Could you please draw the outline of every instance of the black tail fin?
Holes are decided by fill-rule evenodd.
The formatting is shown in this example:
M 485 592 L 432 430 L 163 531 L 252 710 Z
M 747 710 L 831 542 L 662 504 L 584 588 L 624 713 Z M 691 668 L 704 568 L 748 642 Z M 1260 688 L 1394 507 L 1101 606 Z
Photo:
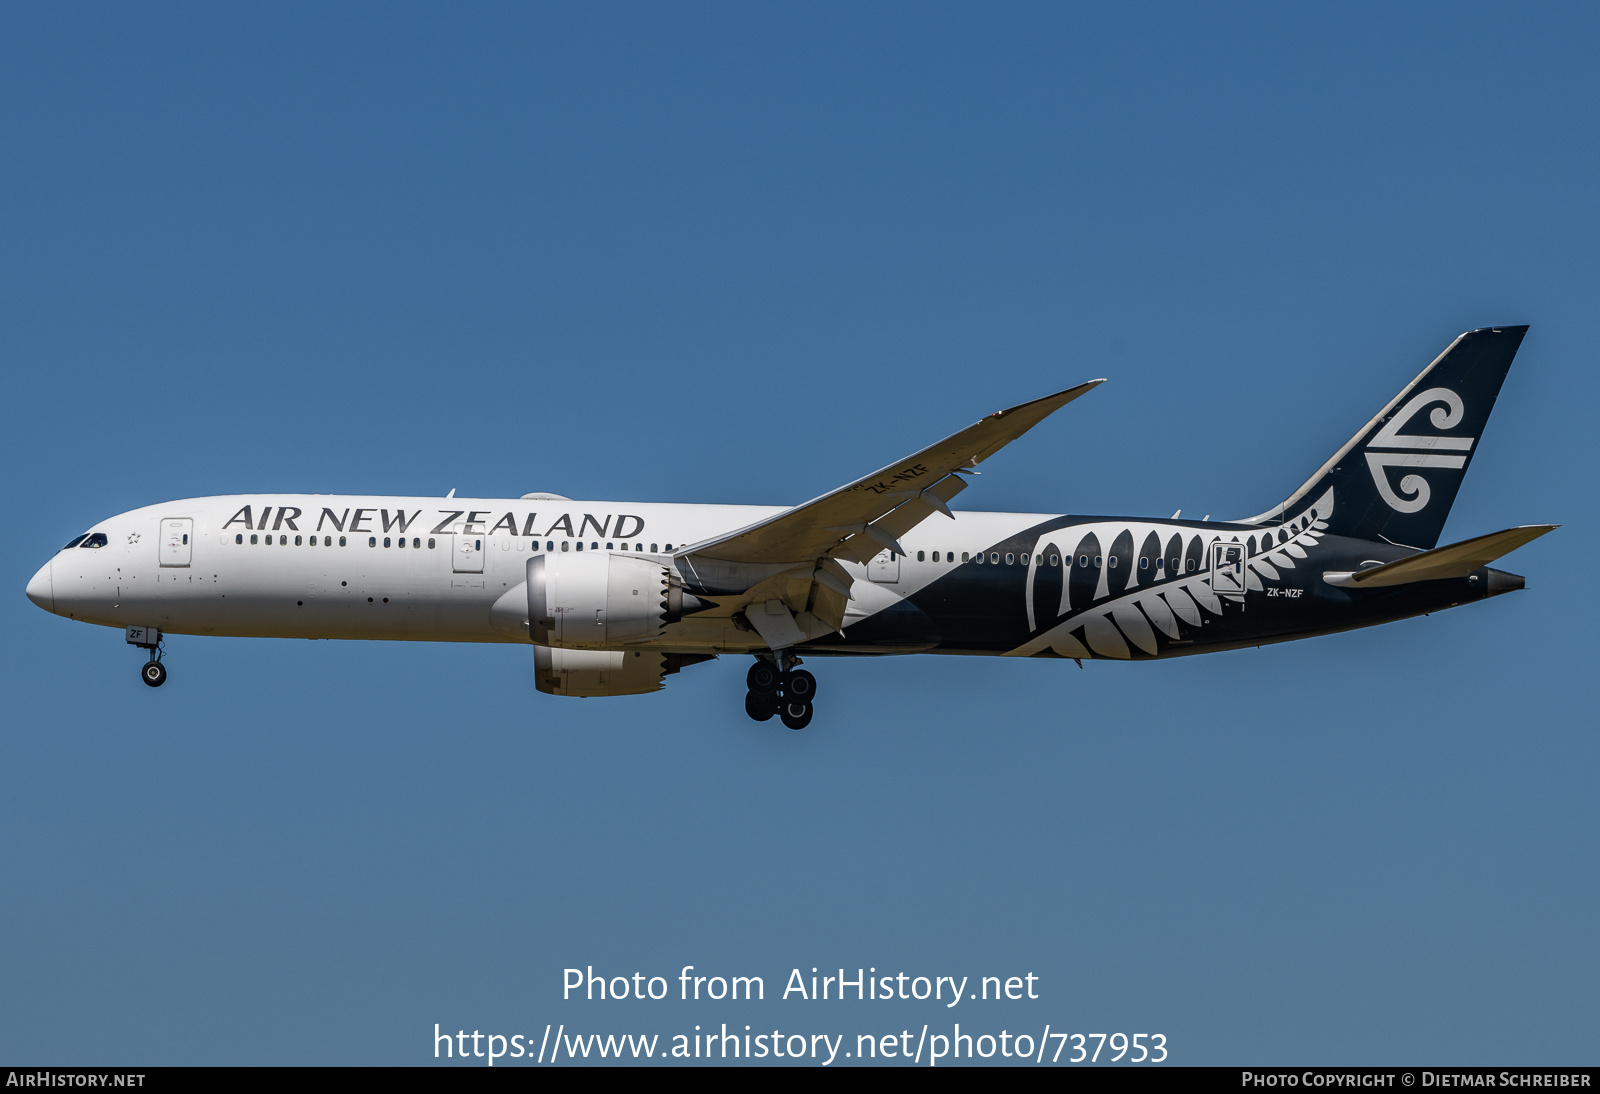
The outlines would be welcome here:
M 1286 501 L 1247 523 L 1284 523 L 1313 508 L 1334 534 L 1428 549 L 1435 546 L 1509 368 L 1527 330 L 1526 325 L 1472 330 L 1461 335 Z

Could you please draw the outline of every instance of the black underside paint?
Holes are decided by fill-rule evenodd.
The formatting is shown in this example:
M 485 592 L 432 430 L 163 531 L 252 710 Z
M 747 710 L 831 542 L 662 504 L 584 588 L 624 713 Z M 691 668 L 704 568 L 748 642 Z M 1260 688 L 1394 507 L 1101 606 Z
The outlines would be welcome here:
M 1298 529 L 1194 522 L 1172 522 L 1096 517 L 1061 517 L 989 546 L 983 563 L 960 563 L 892 608 L 850 625 L 845 635 L 834 634 L 801 647 L 820 653 L 859 654 L 908 652 L 1009 653 L 1064 624 L 1079 644 L 1087 644 L 1082 628 L 1071 625 L 1120 603 L 1127 611 L 1129 595 L 1142 591 L 1161 592 L 1207 571 L 1206 543 L 1217 537 L 1247 545 L 1251 560 L 1264 557 Z M 1291 568 L 1279 568 L 1279 579 L 1233 597 L 1216 597 L 1221 613 L 1200 612 L 1200 625 L 1175 619 L 1176 639 L 1154 624 L 1155 655 L 1128 642 L 1129 659 L 1182 655 L 1261 644 L 1367 626 L 1454 606 L 1487 595 L 1486 569 L 1469 578 L 1421 582 L 1376 589 L 1346 589 L 1325 582 L 1324 572 L 1352 571 L 1415 554 L 1406 548 L 1323 534 Z M 1025 596 L 1030 569 L 1020 558 L 1038 544 L 1045 559 L 1057 554 L 1062 563 L 1033 569 L 1035 626 L 1028 626 Z M 1106 550 L 1089 526 L 1160 525 L 1137 543 L 1127 534 L 1115 536 Z M 1116 558 L 1115 579 L 1108 572 L 1104 595 L 1094 596 L 1100 584 L 1096 558 L 1103 567 Z M 1164 566 L 1157 572 L 1152 555 L 1159 546 Z M 1171 576 L 1173 558 L 1179 561 L 1180 575 Z M 1061 593 L 1063 582 L 1069 587 L 1064 611 Z M 1047 648 L 1036 655 L 1063 656 Z

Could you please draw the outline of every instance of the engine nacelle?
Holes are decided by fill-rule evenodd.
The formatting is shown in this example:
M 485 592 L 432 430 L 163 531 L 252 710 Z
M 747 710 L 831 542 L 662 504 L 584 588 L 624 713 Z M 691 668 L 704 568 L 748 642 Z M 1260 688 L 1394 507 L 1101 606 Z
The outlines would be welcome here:
M 589 552 L 581 554 L 538 554 L 527 561 L 526 595 L 530 638 L 537 645 L 570 649 L 599 650 L 658 636 L 666 625 L 677 621 L 682 612 L 682 587 L 670 581 L 667 567 L 646 558 L 613 553 Z
M 640 694 L 660 690 L 664 685 L 664 676 L 677 668 L 669 665 L 667 656 L 653 651 L 573 650 L 540 646 L 535 648 L 535 682 L 538 690 L 547 694 L 588 697 Z

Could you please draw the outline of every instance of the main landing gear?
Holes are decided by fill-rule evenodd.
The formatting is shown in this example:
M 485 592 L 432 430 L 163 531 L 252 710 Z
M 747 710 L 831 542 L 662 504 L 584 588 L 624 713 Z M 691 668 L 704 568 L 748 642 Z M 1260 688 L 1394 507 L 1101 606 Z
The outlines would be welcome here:
M 754 720 L 767 721 L 777 714 L 785 726 L 793 730 L 803 729 L 810 723 L 813 712 L 812 703 L 816 688 L 816 678 L 806 670 L 793 668 L 801 661 L 788 651 L 782 651 L 771 660 L 758 659 L 747 674 L 746 712 Z

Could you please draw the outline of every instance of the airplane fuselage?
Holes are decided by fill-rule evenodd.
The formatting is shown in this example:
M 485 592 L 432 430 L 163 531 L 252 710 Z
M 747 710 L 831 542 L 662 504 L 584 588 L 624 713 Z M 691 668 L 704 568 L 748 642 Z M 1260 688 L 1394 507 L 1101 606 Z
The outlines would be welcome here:
M 784 507 L 323 495 L 250 495 L 189 499 L 132 510 L 93 526 L 106 545 L 63 549 L 36 576 L 29 593 L 55 614 L 105 626 L 157 628 L 167 634 L 296 638 L 530 643 L 522 584 L 533 555 L 602 552 L 648 557 L 678 574 L 686 591 L 710 597 L 747 588 L 784 565 L 714 564 L 684 558 L 681 549 L 782 512 Z M 932 653 L 1145 659 L 1286 640 L 1429 612 L 1520 586 L 1521 581 L 1485 568 L 1467 577 L 1370 590 L 1343 588 L 1324 578 L 1414 554 L 1406 548 L 1324 534 L 1309 517 L 1290 525 L 958 511 L 927 520 L 902 538 L 905 553 L 886 551 L 866 563 L 845 562 L 852 594 L 842 629 L 797 645 L 798 652 L 842 654 Z M 696 654 L 749 653 L 768 647 L 734 612 L 692 614 L 623 647 Z

